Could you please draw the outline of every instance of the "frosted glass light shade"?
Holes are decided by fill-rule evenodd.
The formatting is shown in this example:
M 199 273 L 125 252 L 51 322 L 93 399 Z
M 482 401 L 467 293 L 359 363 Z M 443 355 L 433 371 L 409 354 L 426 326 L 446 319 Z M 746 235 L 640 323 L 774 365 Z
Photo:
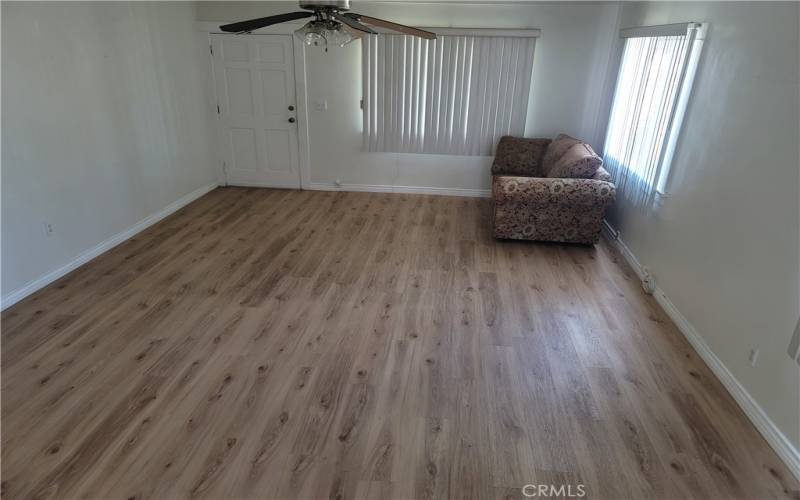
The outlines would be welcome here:
M 345 46 L 357 38 L 350 33 L 341 23 L 331 20 L 312 20 L 294 32 L 306 45 L 326 47 L 330 44 L 341 46 Z

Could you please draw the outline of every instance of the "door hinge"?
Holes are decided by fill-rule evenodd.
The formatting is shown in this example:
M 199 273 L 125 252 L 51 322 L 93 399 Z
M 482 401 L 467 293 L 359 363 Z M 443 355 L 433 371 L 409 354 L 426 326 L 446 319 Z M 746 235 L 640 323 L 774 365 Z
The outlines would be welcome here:
M 213 45 L 209 45 L 210 50 L 210 54 L 213 55 Z
M 218 103 L 217 106 L 216 105 L 218 115 L 221 114 L 220 109 L 220 107 Z
M 360 109 L 364 110 L 364 101 L 362 98 L 360 101 Z

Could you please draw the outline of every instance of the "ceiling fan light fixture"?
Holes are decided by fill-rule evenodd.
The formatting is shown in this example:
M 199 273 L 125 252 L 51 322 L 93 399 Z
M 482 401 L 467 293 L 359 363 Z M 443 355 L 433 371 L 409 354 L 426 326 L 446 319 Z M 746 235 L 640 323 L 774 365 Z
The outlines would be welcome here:
M 326 33 L 327 29 L 325 21 L 317 20 L 312 20 L 294 32 L 306 45 L 326 47 L 327 43 Z
M 345 29 L 341 23 L 335 23 L 338 25 L 335 29 L 331 29 L 327 30 L 325 36 L 329 43 L 343 47 L 350 43 L 356 39 L 349 31 Z
M 361 37 L 355 36 L 342 23 L 332 20 L 321 20 L 317 19 L 309 22 L 294 32 L 306 45 L 323 47 L 327 48 L 327 44 L 336 45 L 342 47 Z

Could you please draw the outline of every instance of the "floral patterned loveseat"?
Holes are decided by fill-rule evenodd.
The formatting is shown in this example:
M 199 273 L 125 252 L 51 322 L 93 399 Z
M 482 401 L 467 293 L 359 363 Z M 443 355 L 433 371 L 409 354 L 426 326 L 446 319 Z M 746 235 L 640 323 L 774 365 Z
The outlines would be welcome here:
M 602 160 L 589 145 L 577 139 L 561 134 L 554 140 L 546 139 L 503 137 L 498 144 L 495 159 L 492 166 L 493 182 L 492 188 L 493 232 L 496 238 L 593 244 L 598 241 L 605 210 L 615 200 L 615 187 L 608 172 L 602 168 Z

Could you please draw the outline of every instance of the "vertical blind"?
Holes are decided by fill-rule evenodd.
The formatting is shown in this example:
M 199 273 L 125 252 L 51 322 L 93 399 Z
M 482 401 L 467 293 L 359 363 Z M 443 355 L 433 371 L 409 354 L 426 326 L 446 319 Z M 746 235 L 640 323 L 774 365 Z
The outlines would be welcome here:
M 364 149 L 368 151 L 468 155 L 491 155 L 499 138 L 504 135 L 520 135 L 524 132 L 531 81 L 535 38 L 528 36 L 500 36 L 444 35 L 433 41 L 401 34 L 363 37 L 363 85 Z
M 604 163 L 617 186 L 618 194 L 638 205 L 645 205 L 656 191 L 663 192 L 673 151 L 681 123 L 699 52 L 697 29 L 700 25 L 691 24 L 656 27 L 649 31 L 645 28 L 636 28 L 629 31 L 626 37 L 604 150 Z

